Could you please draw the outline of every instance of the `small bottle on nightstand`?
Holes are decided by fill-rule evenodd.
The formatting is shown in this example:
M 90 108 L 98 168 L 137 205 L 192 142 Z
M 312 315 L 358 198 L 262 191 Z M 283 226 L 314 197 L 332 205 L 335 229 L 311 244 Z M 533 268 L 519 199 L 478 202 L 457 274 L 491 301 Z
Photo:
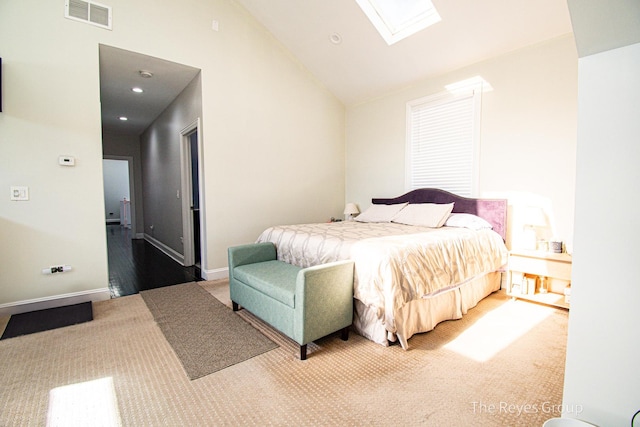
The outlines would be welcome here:
M 540 279 L 540 284 L 539 291 L 540 293 L 545 294 L 548 292 L 547 285 L 547 278 L 544 276 L 540 276 L 539 281 Z

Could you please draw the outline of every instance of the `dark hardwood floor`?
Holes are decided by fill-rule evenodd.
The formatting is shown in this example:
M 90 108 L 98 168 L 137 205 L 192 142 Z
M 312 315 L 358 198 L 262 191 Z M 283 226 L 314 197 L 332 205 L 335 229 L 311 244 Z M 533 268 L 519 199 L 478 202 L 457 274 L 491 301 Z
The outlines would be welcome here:
M 198 267 L 184 267 L 144 240 L 140 239 L 132 239 L 131 229 L 115 225 L 107 225 L 108 260 L 109 266 L 109 285 L 111 298 L 139 293 L 142 290 L 150 289 L 201 280 L 201 273 Z

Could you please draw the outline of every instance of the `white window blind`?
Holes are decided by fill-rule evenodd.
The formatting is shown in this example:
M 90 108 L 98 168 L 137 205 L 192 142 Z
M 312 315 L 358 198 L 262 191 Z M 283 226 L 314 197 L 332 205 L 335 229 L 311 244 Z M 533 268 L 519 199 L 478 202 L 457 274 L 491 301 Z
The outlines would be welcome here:
M 424 98 L 407 103 L 407 190 L 426 187 L 443 189 L 459 195 L 469 197 L 475 195 L 477 186 L 478 164 L 480 90 L 476 90 L 463 95 L 454 96 L 449 94 Z

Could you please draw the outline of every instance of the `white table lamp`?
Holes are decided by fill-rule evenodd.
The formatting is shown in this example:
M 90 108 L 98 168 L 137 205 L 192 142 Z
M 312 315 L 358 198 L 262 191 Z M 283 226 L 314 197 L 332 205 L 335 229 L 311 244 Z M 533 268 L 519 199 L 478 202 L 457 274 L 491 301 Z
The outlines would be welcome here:
M 355 203 L 347 203 L 347 204 L 344 210 L 345 220 L 349 221 L 353 220 L 354 216 L 360 213 L 359 209 Z

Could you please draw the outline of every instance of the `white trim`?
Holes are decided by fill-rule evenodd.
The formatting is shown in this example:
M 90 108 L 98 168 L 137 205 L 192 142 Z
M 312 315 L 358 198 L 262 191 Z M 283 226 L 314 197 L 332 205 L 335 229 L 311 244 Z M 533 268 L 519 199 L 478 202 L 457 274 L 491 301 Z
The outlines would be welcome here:
M 144 239 L 165 254 L 180 264 L 184 266 L 184 259 L 183 255 L 149 235 L 145 233 L 144 235 Z
M 11 303 L 0 304 L 0 315 L 10 315 L 39 310 L 64 306 L 90 301 L 92 302 L 106 300 L 110 299 L 110 292 L 108 287 L 84 291 L 39 298 L 28 300 L 19 301 Z
M 180 156 L 181 178 L 181 191 L 182 197 L 181 201 L 182 215 L 182 222 L 183 226 L 182 235 L 184 259 L 184 265 L 191 265 L 194 263 L 193 242 L 193 223 L 191 209 L 191 173 L 190 146 L 189 135 L 196 131 L 197 133 L 197 121 L 190 124 L 180 131 L 181 143 Z
M 228 278 L 228 267 L 223 267 L 225 268 L 221 268 L 209 270 L 201 270 L 202 274 L 202 278 L 205 280 L 213 280 L 224 279 Z
M 485 91 L 482 84 L 474 89 L 474 113 L 473 136 L 474 140 L 473 155 L 473 162 L 472 193 L 472 197 L 479 197 L 480 179 L 480 162 L 481 144 L 482 140 L 481 135 L 481 122 L 482 100 L 482 96 Z
M 196 131 L 197 135 L 198 157 L 198 177 L 200 229 L 200 268 L 203 273 L 207 266 L 206 245 L 205 203 L 204 188 L 204 180 L 203 176 L 204 166 L 201 121 L 199 117 L 195 121 L 183 128 L 180 132 L 182 146 L 180 151 L 181 171 L 182 210 L 183 226 L 183 243 L 184 261 L 183 265 L 193 265 L 195 255 L 193 252 L 193 224 L 191 208 L 191 170 L 190 141 L 189 136 Z

